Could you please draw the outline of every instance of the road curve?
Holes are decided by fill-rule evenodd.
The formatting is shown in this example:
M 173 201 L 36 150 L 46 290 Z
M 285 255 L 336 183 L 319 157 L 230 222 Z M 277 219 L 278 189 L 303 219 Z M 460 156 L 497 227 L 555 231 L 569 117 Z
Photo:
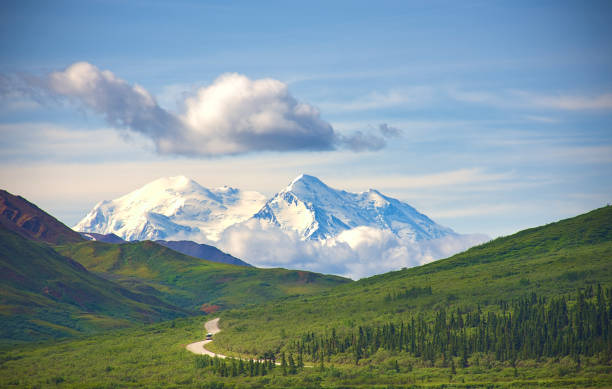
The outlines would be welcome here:
M 213 341 L 214 340 L 202 340 L 204 341 L 195 342 L 187 345 L 186 348 L 190 352 L 201 355 L 208 355 L 212 357 L 217 357 L 223 359 L 227 358 L 227 356 L 221 354 L 217 354 L 205 348 L 205 345 Z M 218 318 L 205 322 L 205 328 L 207 333 L 216 334 L 222 330 L 218 327 L 219 318 Z M 254 361 L 258 361 L 263 362 L 263 360 L 251 359 Z M 279 366 L 282 364 L 279 362 L 274 363 Z
M 203 355 L 208 355 L 212 357 L 216 357 L 224 359 L 227 357 L 221 354 L 217 354 L 205 348 L 205 345 L 213 341 L 211 340 L 202 340 L 204 341 L 195 342 L 187 345 L 186 349 L 193 353 Z M 208 333 L 215 334 L 221 331 L 218 326 L 219 318 L 218 318 L 205 322 L 205 328 Z

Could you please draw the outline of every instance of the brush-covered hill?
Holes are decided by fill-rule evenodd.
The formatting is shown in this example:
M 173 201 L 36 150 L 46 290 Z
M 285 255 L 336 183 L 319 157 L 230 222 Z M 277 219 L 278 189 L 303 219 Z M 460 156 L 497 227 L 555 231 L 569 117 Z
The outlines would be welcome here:
M 54 244 L 74 242 L 79 242 L 84 240 L 79 234 L 68 227 L 52 216 L 42 210 L 32 203 L 20 196 L 16 196 L 4 190 L 0 190 L 0 226 L 17 233 L 26 238 L 47 243 Z
M 77 262 L 59 254 L 49 245 L 31 240 L 0 226 L 0 343 L 10 343 L 70 336 L 112 328 L 123 327 L 138 323 L 149 323 L 187 315 L 186 311 L 170 305 L 152 296 L 134 292 L 114 283 L 92 274 Z
M 418 267 L 384 274 L 368 278 L 308 297 L 292 297 L 262 305 L 223 313 L 221 321 L 222 332 L 216 336 L 215 348 L 240 353 L 255 354 L 270 350 L 284 350 L 307 333 L 330 334 L 332 327 L 338 333 L 349 333 L 368 326 L 380 326 L 390 323 L 410 322 L 421 314 L 426 322 L 431 321 L 443 310 L 449 321 L 451 311 L 458 319 L 457 309 L 461 310 L 464 321 L 468 312 L 484 315 L 488 312 L 512 311 L 513 303 L 534 293 L 546 301 L 561 295 L 566 298 L 570 306 L 575 303 L 576 289 L 590 290 L 592 299 L 600 284 L 605 298 L 612 288 L 612 207 L 608 206 L 579 216 L 540 227 L 525 230 L 510 236 L 499 238 L 449 258 Z M 609 325 L 609 320 L 600 326 Z
M 139 291 L 157 296 L 172 304 L 191 310 L 200 310 L 210 313 L 221 309 L 265 302 L 271 299 L 293 295 L 304 295 L 316 293 L 352 281 L 341 277 L 302 271 L 279 269 L 264 269 L 212 262 L 179 253 L 152 241 L 132 242 L 119 245 L 92 241 L 55 247 L 60 253 L 77 261 L 95 274 Z

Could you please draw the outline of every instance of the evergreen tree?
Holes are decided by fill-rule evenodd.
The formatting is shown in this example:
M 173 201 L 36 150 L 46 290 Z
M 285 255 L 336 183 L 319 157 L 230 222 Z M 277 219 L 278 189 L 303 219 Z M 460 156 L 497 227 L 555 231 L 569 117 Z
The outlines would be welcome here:
M 293 353 L 292 355 L 290 352 L 288 362 L 289 360 L 289 374 L 293 374 L 292 375 L 297 373 L 297 368 L 295 362 L 293 358 Z
M 282 373 L 285 377 L 287 374 L 287 362 L 285 358 L 285 354 L 284 351 L 281 355 L 281 365 Z

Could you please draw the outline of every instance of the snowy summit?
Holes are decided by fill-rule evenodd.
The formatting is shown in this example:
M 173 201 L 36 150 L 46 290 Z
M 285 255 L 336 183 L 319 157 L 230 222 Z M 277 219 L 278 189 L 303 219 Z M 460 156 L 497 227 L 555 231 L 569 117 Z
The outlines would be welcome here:
M 161 178 L 117 199 L 99 203 L 73 228 L 79 232 L 106 234 L 113 233 L 126 240 L 190 240 L 198 242 L 217 241 L 228 227 L 252 219 L 270 223 L 284 231 L 297 233 L 302 240 L 325 240 L 357 227 L 370 227 L 391 232 L 401 239 L 414 242 L 439 238 L 455 234 L 451 229 L 439 225 L 407 204 L 372 189 L 366 192 L 354 193 L 333 189 L 314 176 L 301 174 L 291 184 L 267 201 L 261 193 L 226 187 L 208 189 L 184 176 Z
M 262 194 L 252 191 L 244 191 L 226 186 L 214 189 L 205 188 L 193 180 L 183 176 L 175 176 L 156 180 L 126 195 L 111 201 L 101 201 L 72 229 L 83 232 L 92 232 L 104 234 L 113 233 L 126 240 L 184 239 L 202 241 L 202 237 L 214 241 L 218 239 L 221 232 L 231 225 L 244 221 L 258 211 L 265 202 L 265 198 Z
M 434 239 L 455 233 L 449 228 L 439 225 L 407 204 L 393 198 L 388 197 L 373 189 L 366 192 L 352 193 L 331 188 L 314 176 L 302 174 L 293 181 L 290 185 L 270 199 L 254 218 L 269 221 L 282 229 L 295 231 L 304 239 L 328 239 L 353 228 L 364 226 L 390 231 L 400 238 L 415 241 Z

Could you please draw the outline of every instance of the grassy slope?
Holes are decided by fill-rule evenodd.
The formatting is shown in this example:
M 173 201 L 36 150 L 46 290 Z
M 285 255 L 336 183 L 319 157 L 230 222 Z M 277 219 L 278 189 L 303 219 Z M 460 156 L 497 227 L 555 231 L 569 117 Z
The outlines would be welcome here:
M 0 342 L 9 342 L 69 336 L 90 331 L 125 326 L 132 321 L 144 323 L 186 315 L 186 312 L 171 306 L 153 297 L 135 293 L 90 273 L 78 263 L 60 255 L 49 246 L 26 239 L 0 226 Z
M 535 291 L 540 295 L 555 295 L 568 293 L 588 284 L 600 283 L 607 287 L 612 286 L 612 207 L 608 206 L 574 218 L 520 232 L 511 236 L 500 238 L 452 257 L 419 267 L 380 275 L 338 287 L 314 296 L 292 298 L 246 309 L 229 311 L 222 314 L 221 326 L 224 330 L 217 337 L 214 347 L 235 352 L 253 354 L 270 349 L 281 348 L 287 341 L 308 331 L 322 332 L 333 327 L 340 330 L 358 325 L 407 319 L 419 311 L 430 314 L 439 308 L 450 306 L 473 307 L 479 304 L 486 309 L 495 309 L 495 302 L 500 299 L 509 300 Z M 398 300 L 390 302 L 385 301 L 386 294 L 412 288 L 410 287 L 432 287 L 433 295 Z
M 56 247 L 59 252 L 78 261 L 91 271 L 120 283 L 163 298 L 167 301 L 188 309 L 198 309 L 204 304 L 211 306 L 215 305 L 225 308 L 261 303 L 271 299 L 292 295 L 312 294 L 351 281 L 340 277 L 324 275 L 309 272 L 280 269 L 260 269 L 212 262 L 184 255 L 152 242 L 146 241 L 118 245 L 96 242 L 86 242 Z

